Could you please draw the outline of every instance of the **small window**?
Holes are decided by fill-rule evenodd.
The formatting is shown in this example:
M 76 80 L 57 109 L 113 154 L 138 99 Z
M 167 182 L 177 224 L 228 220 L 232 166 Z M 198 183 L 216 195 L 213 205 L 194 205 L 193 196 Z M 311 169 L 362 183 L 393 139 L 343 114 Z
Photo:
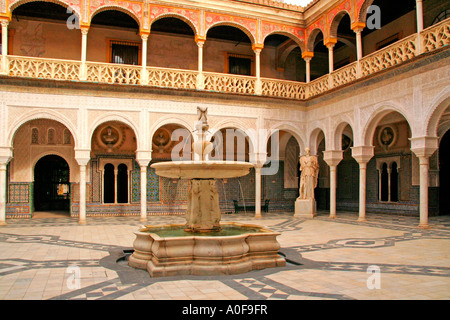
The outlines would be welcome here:
M 64 134 L 63 138 L 64 144 L 68 145 L 71 144 L 71 134 L 68 129 L 66 129 L 64 130 Z
M 39 130 L 36 128 L 32 128 L 31 137 L 31 144 L 39 144 Z
M 450 17 L 450 9 L 446 9 L 438 14 L 435 18 L 432 23 L 432 25 L 436 24 Z
M 225 69 L 225 73 L 240 75 L 250 76 L 254 75 L 254 60 L 252 56 L 236 54 L 232 54 L 226 54 Z
M 51 128 L 48 131 L 47 143 L 50 144 L 55 144 L 55 130 Z
M 376 50 L 379 50 L 384 48 L 396 42 L 401 39 L 401 34 L 399 33 L 397 33 L 377 43 L 376 44 Z
M 113 63 L 120 64 L 139 65 L 140 57 L 140 44 L 136 42 L 110 40 L 110 62 Z
M 230 74 L 234 74 L 250 76 L 251 74 L 251 60 L 246 58 L 229 57 L 229 72 Z

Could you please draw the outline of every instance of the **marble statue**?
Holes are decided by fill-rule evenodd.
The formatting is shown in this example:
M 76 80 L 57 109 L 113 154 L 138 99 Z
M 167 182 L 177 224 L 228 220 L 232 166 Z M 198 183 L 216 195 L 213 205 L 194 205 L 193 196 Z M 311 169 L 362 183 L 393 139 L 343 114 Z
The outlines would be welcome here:
M 300 168 L 301 172 L 300 185 L 299 193 L 300 193 L 299 199 L 314 199 L 314 189 L 316 188 L 318 179 L 319 167 L 318 160 L 316 156 L 310 156 L 310 148 L 305 148 L 306 155 L 300 157 Z

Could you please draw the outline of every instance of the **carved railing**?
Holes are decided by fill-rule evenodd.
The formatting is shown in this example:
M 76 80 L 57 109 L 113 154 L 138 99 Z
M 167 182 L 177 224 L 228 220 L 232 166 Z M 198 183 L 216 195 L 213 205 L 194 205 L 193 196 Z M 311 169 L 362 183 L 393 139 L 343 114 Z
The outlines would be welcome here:
M 368 55 L 357 61 L 308 83 L 273 79 L 207 72 L 200 73 L 195 70 L 185 70 L 151 67 L 145 69 L 141 66 L 125 65 L 95 62 L 86 62 L 66 60 L 16 56 L 0 56 L 0 73 L 6 76 L 72 81 L 83 81 L 99 83 L 137 85 L 181 89 L 213 91 L 217 92 L 256 95 L 302 100 L 313 97 L 329 90 L 349 83 L 403 63 L 421 54 L 445 47 L 450 44 L 450 18 L 426 29 L 419 34 L 414 34 L 394 43 L 387 47 Z
M 255 86 L 256 78 L 254 77 L 225 74 L 221 74 L 208 72 L 204 72 L 204 89 L 208 91 L 213 91 L 230 93 L 251 94 L 255 94 Z
M 112 64 L 92 62 L 88 62 L 86 65 L 86 81 L 93 82 L 115 84 L 140 84 L 141 78 L 141 73 L 142 67 L 138 66 L 116 64 Z
M 262 78 L 261 80 L 262 88 L 262 95 L 267 96 L 284 98 L 297 99 L 301 99 L 299 100 L 305 99 L 306 95 L 306 84 L 301 82 L 287 81 L 283 80 Z
M 361 59 L 360 63 L 361 65 L 361 76 L 367 76 L 402 63 L 415 57 L 416 53 L 417 37 L 417 33 L 410 36 L 394 43 L 387 47 L 373 53 Z
M 341 68 L 335 71 L 331 74 L 332 82 L 332 86 L 333 88 L 355 81 L 358 77 L 358 62 L 354 62 Z
M 194 71 L 173 69 L 161 68 L 148 67 L 146 71 L 147 71 L 147 85 L 159 87 L 170 88 L 196 89 L 196 85 L 197 77 L 198 72 Z
M 81 62 L 79 61 L 62 60 L 15 56 L 8 56 L 8 70 L 7 74 L 10 76 L 47 79 L 58 80 L 80 80 L 80 70 Z
M 450 44 L 450 18 L 445 20 L 424 30 L 421 34 L 422 43 L 421 44 L 422 48 L 422 52 L 426 52 L 433 51 L 440 48 L 444 47 Z
M 328 90 L 329 88 L 329 76 L 328 74 L 312 81 L 308 84 L 308 97 L 311 97 L 322 93 Z

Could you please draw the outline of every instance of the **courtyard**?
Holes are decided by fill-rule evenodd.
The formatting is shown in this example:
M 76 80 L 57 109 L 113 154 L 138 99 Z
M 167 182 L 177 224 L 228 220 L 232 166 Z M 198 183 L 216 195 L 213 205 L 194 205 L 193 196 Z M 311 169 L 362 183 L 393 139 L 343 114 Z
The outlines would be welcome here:
M 78 219 L 53 215 L 38 214 L 32 219 L 8 219 L 7 225 L 0 228 L 0 300 L 214 300 L 264 300 L 268 299 L 289 300 L 416 300 L 450 299 L 450 216 L 429 217 L 429 229 L 417 228 L 419 216 L 368 213 L 366 222 L 357 222 L 357 212 L 338 212 L 337 219 L 330 219 L 327 212 L 320 212 L 314 219 L 292 217 L 294 213 L 263 213 L 262 219 L 255 219 L 252 213 L 228 214 L 222 216 L 222 222 L 231 221 L 253 223 L 265 226 L 282 234 L 277 238 L 281 246 L 280 253 L 286 257 L 287 263 L 285 267 L 265 269 L 231 276 L 191 276 L 151 278 L 146 271 L 134 269 L 128 266 L 127 257 L 131 254 L 135 237 L 133 233 L 142 224 L 137 217 L 88 217 L 86 225 L 79 224 Z M 148 216 L 146 224 L 182 223 L 186 220 L 182 215 L 168 216 Z

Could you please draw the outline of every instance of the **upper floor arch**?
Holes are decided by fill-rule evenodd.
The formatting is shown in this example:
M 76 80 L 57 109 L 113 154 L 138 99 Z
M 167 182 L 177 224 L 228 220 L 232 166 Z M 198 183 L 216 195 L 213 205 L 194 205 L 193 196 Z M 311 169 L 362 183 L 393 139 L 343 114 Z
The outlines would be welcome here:
M 70 14 L 75 14 L 81 21 L 82 17 L 80 5 L 78 1 L 68 0 L 11 0 L 10 2 L 9 0 L 8 12 L 13 13 L 15 9 L 25 4 L 37 3 L 41 3 L 41 2 L 59 5 L 67 9 L 67 13 Z
M 139 29 L 142 27 L 142 22 L 140 17 L 136 15 L 136 13 L 129 9 L 125 7 L 118 5 L 104 5 L 95 9 L 89 16 L 89 23 L 90 25 L 95 18 L 95 17 L 104 12 L 110 11 L 118 11 L 125 14 L 131 18 L 135 21 Z
M 189 26 L 191 28 L 194 35 L 197 36 L 199 35 L 199 31 L 198 29 L 197 22 L 193 21 L 191 17 L 177 13 L 171 12 L 166 12 L 164 13 L 160 13 L 153 18 L 150 22 L 150 30 L 153 31 L 154 24 L 158 22 L 161 23 L 164 19 L 174 21 L 178 20 L 183 22 Z

